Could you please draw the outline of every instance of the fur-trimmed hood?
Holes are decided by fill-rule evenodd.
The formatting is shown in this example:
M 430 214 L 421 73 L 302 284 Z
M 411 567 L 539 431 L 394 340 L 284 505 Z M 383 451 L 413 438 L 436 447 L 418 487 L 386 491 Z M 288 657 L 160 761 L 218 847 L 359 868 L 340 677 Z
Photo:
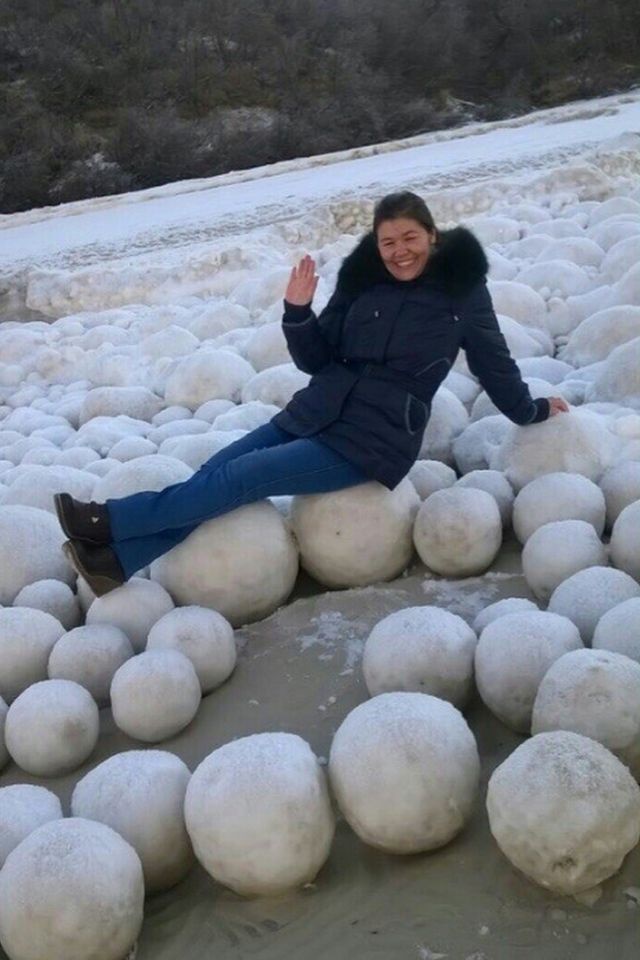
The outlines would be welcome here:
M 438 241 L 431 253 L 424 271 L 416 281 L 435 285 L 452 296 L 464 296 L 488 273 L 488 261 L 481 244 L 471 231 L 462 226 L 446 231 L 438 231 Z M 381 283 L 404 283 L 392 277 L 379 254 L 373 230 L 365 235 L 351 253 L 344 260 L 338 273 L 337 290 L 355 298 L 371 286 Z

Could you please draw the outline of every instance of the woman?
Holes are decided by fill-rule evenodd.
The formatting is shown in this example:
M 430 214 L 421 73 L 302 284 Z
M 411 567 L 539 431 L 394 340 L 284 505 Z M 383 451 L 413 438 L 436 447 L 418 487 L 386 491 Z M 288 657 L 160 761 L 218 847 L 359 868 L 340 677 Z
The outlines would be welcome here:
M 463 347 L 469 366 L 498 408 L 516 424 L 534 424 L 569 408 L 561 398 L 532 400 L 498 326 L 486 284 L 488 263 L 479 241 L 463 227 L 439 234 L 426 204 L 412 192 L 386 195 L 375 207 L 373 227 L 341 265 L 336 289 L 324 310 L 316 317 L 311 307 L 318 280 L 313 259 L 307 255 L 292 269 L 285 295 L 283 328 L 293 360 L 312 380 L 270 421 L 214 455 L 189 479 L 158 492 L 143 492 L 102 504 L 77 502 L 68 493 L 55 496 L 58 518 L 69 540 L 64 546 L 68 558 L 98 596 L 109 591 L 187 537 L 200 523 L 251 502 L 274 495 L 319 493 L 336 490 L 375 479 L 391 489 L 405 476 L 418 456 L 433 397 Z

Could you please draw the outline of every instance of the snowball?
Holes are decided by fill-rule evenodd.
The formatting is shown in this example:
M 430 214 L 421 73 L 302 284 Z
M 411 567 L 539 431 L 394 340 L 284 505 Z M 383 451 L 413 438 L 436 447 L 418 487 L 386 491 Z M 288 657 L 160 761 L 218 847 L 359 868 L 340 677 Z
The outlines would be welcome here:
M 53 646 L 64 632 L 62 624 L 48 613 L 30 608 L 13 607 L 0 609 L 0 695 L 9 704 L 29 686 L 47 677 L 47 662 Z
M 640 409 L 640 335 L 634 339 L 622 344 L 614 349 L 605 361 L 604 368 L 590 388 L 588 395 L 589 400 L 607 400 L 624 405 Z
M 608 610 L 599 620 L 594 631 L 592 644 L 593 648 L 600 648 L 623 654 L 640 663 L 640 596 L 625 601 Z
M 607 359 L 613 350 L 620 345 L 640 336 L 640 316 L 637 308 L 629 305 L 617 305 L 593 314 L 584 319 L 572 333 L 566 346 L 561 353 L 562 359 L 578 367 L 586 366 Z
M 167 591 L 158 583 L 138 577 L 134 577 L 108 594 L 96 598 L 90 606 L 86 616 L 86 625 L 104 623 L 119 627 L 129 639 L 136 653 L 144 650 L 150 629 L 159 619 L 174 608 L 173 600 Z
M 513 528 L 520 542 L 524 544 L 537 529 L 546 524 L 562 520 L 583 520 L 592 525 L 598 537 L 603 533 L 605 521 L 605 502 L 603 494 L 597 485 L 580 474 L 559 472 L 545 474 L 532 480 L 521 489 L 515 500 L 513 510 Z
M 404 608 L 389 615 L 375 625 L 366 642 L 363 655 L 363 671 L 367 688 L 371 696 L 390 691 L 411 691 L 431 694 L 461 707 L 468 700 L 473 680 L 473 661 L 477 638 L 474 632 L 461 617 L 433 606 Z
M 600 618 L 614 606 L 634 597 L 640 597 L 640 586 L 625 572 L 602 566 L 593 566 L 575 573 L 560 584 L 554 591 L 550 599 L 548 609 L 571 619 L 579 629 L 584 644 L 590 643 L 596 626 Z
M 291 362 L 291 357 L 280 321 L 265 324 L 253 332 L 247 344 L 246 351 L 246 357 L 257 372 L 277 365 Z
M 599 267 L 604 257 L 604 251 L 598 244 L 586 237 L 575 236 L 552 240 L 547 243 L 535 259 L 539 263 L 557 260 L 567 261 L 582 266 L 590 266 Z
M 40 466 L 34 465 L 17 477 L 3 499 L 3 504 L 7 506 L 13 504 L 36 508 L 55 514 L 54 494 L 65 491 L 70 493 L 74 498 L 85 501 L 91 499 L 96 480 L 94 475 L 72 467 L 59 465 Z
M 530 357 L 522 359 L 518 361 L 518 366 L 523 377 L 530 378 L 536 378 L 553 385 L 560 384 L 567 377 L 575 372 L 573 367 L 568 363 L 562 361 L 551 357 L 546 356 L 542 357 Z
M 129 659 L 115 672 L 110 691 L 113 717 L 117 726 L 130 737 L 147 742 L 158 742 L 174 735 L 186 727 L 196 715 L 201 699 L 200 684 L 191 660 L 176 650 L 151 650 Z
M 471 412 L 471 420 L 474 422 L 486 416 L 496 415 L 500 412 L 486 392 L 481 392 L 473 404 Z M 525 378 L 532 398 L 548 397 L 561 394 L 561 390 L 557 386 L 535 378 Z
M 91 695 L 80 685 L 67 680 L 46 680 L 33 684 L 18 696 L 10 707 L 6 717 L 5 736 L 7 748 L 12 758 L 23 770 L 36 776 L 59 776 L 77 768 L 90 756 L 97 742 L 99 731 L 99 716 L 98 709 Z
M 96 623 L 91 625 L 80 626 L 63 635 L 56 643 L 50 655 L 48 663 L 48 674 L 51 679 L 66 679 L 79 684 L 86 689 L 100 706 L 108 706 L 111 681 L 118 668 L 134 654 L 133 647 L 124 632 L 117 627 L 109 624 Z
M 324 774 L 308 744 L 298 736 L 287 733 L 263 733 L 242 738 L 217 748 L 198 766 L 188 785 L 185 802 L 186 825 L 197 857 L 213 878 L 242 895 L 272 896 L 312 881 L 328 856 L 334 832 L 334 820 Z
M 430 415 L 424 433 L 418 457 L 440 460 L 450 465 L 454 462 L 452 447 L 453 442 L 467 426 L 469 422 L 469 416 L 462 402 L 449 390 L 441 386 L 433 398 Z
M 228 429 L 218 431 L 212 430 L 203 435 L 197 436 L 173 437 L 163 442 L 159 453 L 170 456 L 182 461 L 194 470 L 197 470 L 221 450 L 246 434 L 245 430 Z
M 62 551 L 62 544 L 66 538 L 59 526 L 57 519 L 50 513 L 31 507 L 1 505 L 0 510 L 0 557 L 11 557 L 11 562 L 0 565 L 0 604 L 12 604 L 21 589 L 27 585 L 43 579 L 57 579 L 69 585 L 75 582 L 75 574 Z
M 139 934 L 143 919 L 144 885 L 140 860 L 131 846 L 109 827 L 88 820 L 72 818 L 57 820 L 43 825 L 30 834 L 9 856 L 0 875 L 0 940 L 9 957 L 26 960 L 123 960 Z
M 193 415 L 191 419 L 175 419 L 154 428 L 149 432 L 148 437 L 154 444 L 161 444 L 166 440 L 172 437 L 183 437 L 198 434 L 205 434 L 211 425 Z M 235 409 L 235 404 L 228 403 L 231 409 Z M 226 405 L 226 401 L 214 401 L 217 402 L 224 402 Z
M 580 474 L 592 480 L 597 480 L 613 461 L 615 449 L 614 438 L 607 428 L 604 418 L 589 411 L 572 411 L 551 418 L 544 422 L 523 427 L 510 424 L 498 452 L 490 462 L 491 468 L 504 471 L 513 488 L 518 491 L 533 479 L 547 473 L 563 472 Z
M 237 654 L 233 629 L 227 620 L 217 612 L 201 606 L 182 606 L 171 611 L 159 619 L 150 630 L 147 642 L 147 649 L 176 649 L 188 657 L 196 671 L 204 695 L 219 686 L 229 677 L 235 667 Z
M 502 527 L 500 515 L 495 499 L 483 490 L 457 487 L 436 491 L 422 503 L 415 521 L 413 536 L 417 551 L 424 564 L 432 570 L 444 576 L 464 577 L 484 572 L 493 562 L 502 542 Z
M 295 542 L 285 521 L 271 503 L 263 501 L 247 505 L 201 524 L 180 544 L 151 564 L 151 577 L 167 589 L 178 605 L 199 605 L 215 609 L 235 626 L 266 617 L 285 601 L 293 588 L 298 572 L 298 553 Z
M 479 635 L 485 628 L 488 624 L 501 617 L 511 613 L 519 613 L 527 611 L 536 611 L 539 609 L 533 601 L 520 597 L 509 597 L 490 604 L 478 613 L 473 623 L 473 630 Z
M 234 430 L 240 429 L 245 430 L 253 430 L 269 422 L 279 412 L 279 408 L 274 405 L 268 405 L 258 401 L 251 401 L 219 415 L 214 422 L 213 428 L 217 431 Z
M 625 766 L 604 747 L 592 739 L 567 731 L 539 734 L 522 744 L 494 771 L 488 785 L 487 806 L 491 831 L 503 853 L 515 867 L 536 883 L 561 894 L 573 894 L 590 889 L 614 874 L 640 837 L 640 789 Z
M 123 837 L 135 850 L 141 861 L 147 894 L 167 889 L 179 882 L 193 865 L 193 854 L 184 819 L 184 797 L 191 774 L 185 762 L 167 751 L 151 750 L 127 751 L 108 758 L 83 777 L 76 785 L 71 800 L 72 815 L 106 824 Z
M 640 778 L 640 665 L 626 656 L 609 651 L 583 649 L 567 653 L 553 664 L 541 682 L 533 708 L 532 729 L 533 734 L 557 730 L 570 730 L 598 741 L 614 753 L 630 770 L 636 779 Z
M 110 457 L 121 462 L 126 462 L 144 456 L 154 454 L 157 449 L 156 445 L 151 441 L 142 437 L 129 437 L 119 441 L 110 449 Z
M 601 203 L 591 214 L 589 225 L 590 228 L 620 214 L 630 214 L 640 216 L 640 203 L 628 197 L 617 196 Z
M 607 526 L 610 530 L 623 509 L 635 501 L 640 499 L 640 461 L 622 461 L 609 468 L 599 481 L 605 498 L 607 517 Z
M 450 703 L 422 693 L 397 692 L 382 694 L 360 705 L 350 712 L 337 730 L 331 748 L 329 764 L 330 779 L 339 807 L 349 824 L 363 841 L 390 853 L 414 853 L 434 849 L 444 845 L 460 831 L 471 814 L 479 779 L 479 757 L 474 737 L 462 715 Z
M 611 561 L 618 569 L 626 572 L 640 582 L 640 498 L 624 508 L 616 519 L 611 533 L 610 548 Z
M 5 767 L 9 760 L 9 754 L 6 748 L 4 731 L 5 729 L 6 715 L 8 711 L 8 707 L 4 699 L 0 696 L 0 771 Z
M 194 352 L 199 346 L 198 338 L 180 326 L 171 325 L 166 328 L 141 339 L 139 345 L 140 350 L 144 355 L 153 359 L 164 357 L 180 357 Z
M 44 823 L 62 818 L 63 814 L 59 799 L 50 791 L 40 786 L 18 784 L 0 788 L 0 868 L 4 865 L 6 858 L 27 836 Z
M 419 459 L 411 467 L 408 474 L 408 478 L 413 484 L 422 500 L 426 499 L 434 491 L 451 487 L 456 481 L 456 472 L 450 467 L 438 460 L 423 460 Z
M 228 302 L 208 304 L 192 319 L 188 321 L 188 329 L 195 336 L 201 340 L 211 339 L 237 327 L 245 326 L 250 321 L 250 313 L 246 308 L 238 304 L 232 304 Z
M 467 376 L 457 371 L 452 369 L 447 375 L 442 384 L 442 386 L 451 391 L 465 406 L 471 405 L 477 396 L 481 389 L 479 385 L 471 376 Z
M 496 455 L 503 441 L 510 431 L 510 423 L 502 414 L 494 416 L 490 416 L 469 425 L 455 440 L 453 446 L 453 453 L 457 467 L 462 474 L 481 469 L 486 469 L 491 461 Z
M 297 391 L 307 386 L 310 380 L 310 375 L 299 370 L 290 362 L 271 367 L 256 374 L 246 381 L 242 387 L 240 399 L 243 404 L 256 399 L 266 404 L 272 404 L 283 409 L 290 401 Z
M 222 399 L 211 400 L 206 402 L 196 409 L 192 416 L 198 421 L 201 421 L 212 424 L 219 415 L 235 408 L 235 404 L 231 401 Z
M 253 367 L 246 360 L 225 350 L 201 349 L 192 355 L 180 360 L 175 369 L 166 380 L 165 397 L 167 404 L 187 406 L 193 412 L 206 401 L 219 398 L 239 401 L 242 388 L 255 374 Z
M 490 280 L 488 286 L 495 312 L 509 317 L 528 327 L 544 329 L 545 325 L 546 308 L 544 300 L 539 293 L 523 283 L 515 281 L 502 281 Z
M 541 526 L 527 539 L 522 554 L 522 569 L 527 583 L 539 600 L 548 601 L 555 588 L 573 574 L 590 566 L 607 566 L 607 552 L 591 524 L 581 520 L 567 520 L 547 523 Z
M 79 422 L 83 424 L 99 416 L 117 417 L 122 414 L 136 419 L 150 421 L 152 417 L 160 411 L 163 405 L 161 399 L 145 387 L 139 386 L 120 387 L 108 386 L 90 390 L 85 397 L 81 406 Z
M 578 630 L 572 622 L 565 617 L 542 611 L 506 614 L 490 622 L 481 633 L 475 653 L 475 671 L 477 687 L 483 701 L 500 720 L 512 729 L 524 733 L 529 733 L 533 705 L 540 681 L 552 663 L 565 653 L 582 646 Z
M 331 588 L 362 586 L 398 576 L 408 566 L 413 553 L 412 526 L 420 500 L 413 486 L 406 477 L 391 491 L 375 480 L 333 492 L 293 497 L 291 523 L 300 550 L 302 566 L 319 582 Z
M 503 527 L 510 526 L 514 499 L 514 493 L 512 487 L 501 472 L 490 470 L 476 470 L 466 474 L 456 482 L 456 487 L 466 487 L 483 490 L 491 495 L 495 500 L 499 510 Z
M 58 580 L 46 579 L 25 586 L 17 595 L 14 601 L 14 606 L 38 609 L 55 617 L 67 631 L 79 624 L 81 617 L 81 612 L 78 600 L 70 587 Z
M 159 491 L 170 485 L 189 479 L 192 475 L 193 471 L 178 459 L 157 454 L 153 454 L 120 464 L 111 469 L 107 475 L 97 481 L 91 498 L 100 503 L 145 491 Z

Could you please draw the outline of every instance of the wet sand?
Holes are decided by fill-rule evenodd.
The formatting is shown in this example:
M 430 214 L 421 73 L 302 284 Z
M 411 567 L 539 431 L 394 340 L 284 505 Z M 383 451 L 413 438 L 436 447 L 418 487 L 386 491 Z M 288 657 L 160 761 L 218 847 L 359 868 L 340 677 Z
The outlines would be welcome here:
M 640 847 L 627 858 L 620 873 L 603 885 L 601 898 L 592 907 L 545 892 L 515 872 L 498 849 L 489 832 L 483 801 L 490 772 L 524 739 L 503 727 L 476 698 L 465 712 L 478 741 L 483 767 L 481 788 L 473 817 L 464 832 L 448 846 L 429 854 L 396 858 L 364 846 L 345 823 L 340 820 L 330 858 L 312 886 L 279 900 L 245 900 L 219 886 L 198 865 L 179 886 L 146 901 L 144 924 L 138 947 L 137 960 L 231 960 L 258 957 L 268 960 L 362 960 L 372 958 L 431 960 L 539 960 L 636 960 L 640 946 L 640 908 L 634 900 L 640 884 Z M 205 698 L 193 723 L 179 735 L 154 747 L 175 752 L 193 769 L 212 749 L 236 737 L 263 731 L 289 731 L 304 737 L 320 757 L 328 757 L 332 736 L 348 711 L 368 697 L 359 666 L 361 648 L 373 624 L 389 613 L 406 606 L 435 603 L 472 620 L 478 610 L 504 596 L 531 596 L 519 571 L 519 549 L 513 541 L 508 540 L 488 575 L 455 582 L 432 578 L 418 562 L 402 578 L 374 587 L 326 593 L 302 574 L 292 600 L 269 618 L 236 631 L 242 650 L 236 672 L 222 688 Z M 59 795 L 68 815 L 70 795 L 77 780 L 104 758 L 116 752 L 142 746 L 116 730 L 109 710 L 102 710 L 101 735 L 96 752 L 83 768 L 64 778 L 38 781 L 9 764 L 0 778 L 0 784 L 41 782 Z

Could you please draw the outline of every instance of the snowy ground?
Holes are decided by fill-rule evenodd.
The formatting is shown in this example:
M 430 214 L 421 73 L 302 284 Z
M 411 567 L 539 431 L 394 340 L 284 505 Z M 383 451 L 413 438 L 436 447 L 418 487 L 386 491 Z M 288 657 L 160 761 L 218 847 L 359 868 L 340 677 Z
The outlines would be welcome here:
M 370 220 L 372 200 L 393 188 L 413 188 L 423 193 L 442 226 L 466 222 L 487 246 L 491 261 L 490 288 L 504 334 L 535 396 L 563 395 L 572 413 L 534 427 L 514 428 L 495 409 L 460 359 L 437 398 L 413 480 L 421 500 L 476 470 L 488 471 L 479 483 L 501 493 L 503 544 L 487 574 L 435 577 L 416 555 L 402 575 L 390 559 L 389 582 L 332 592 L 297 569 L 297 551 L 265 535 L 254 547 L 269 554 L 276 575 L 261 593 L 248 555 L 232 548 L 249 534 L 220 520 L 198 547 L 188 541 L 175 563 L 151 572 L 182 603 L 210 604 L 237 625 L 241 656 L 232 680 L 206 698 L 190 728 L 159 745 L 182 756 L 191 769 L 216 746 L 251 732 L 282 729 L 301 734 L 323 758 L 343 717 L 366 696 L 359 663 L 367 634 L 379 619 L 408 605 L 436 604 L 472 622 L 479 611 L 500 598 L 526 596 L 544 609 L 553 590 L 576 571 L 602 564 L 598 590 L 576 584 L 567 608 L 586 639 L 612 595 L 640 597 L 635 515 L 612 528 L 625 507 L 640 500 L 640 91 L 554 109 L 511 121 L 480 125 L 116 197 L 0 218 L 0 551 L 0 609 L 23 605 L 32 583 L 53 578 L 59 585 L 42 588 L 37 603 L 77 625 L 93 599 L 84 585 L 74 595 L 75 579 L 61 553 L 51 494 L 62 489 L 97 500 L 182 480 L 226 443 L 270 418 L 308 378 L 292 366 L 280 328 L 281 299 L 289 267 L 303 250 L 316 256 L 320 278 L 316 307 L 330 295 L 339 264 Z M 476 697 L 468 714 L 483 756 L 483 784 L 472 822 L 458 840 L 429 857 L 392 858 L 362 846 L 342 821 L 332 856 L 313 887 L 278 903 L 243 901 L 212 882 L 199 867 L 176 889 L 148 902 L 138 958 L 219 957 L 397 957 L 512 960 L 513 956 L 599 960 L 613 944 L 622 960 L 637 953 L 637 849 L 592 907 L 544 892 L 515 874 L 490 837 L 484 809 L 484 785 L 493 768 L 523 740 L 496 720 Z M 10 764 L 0 783 L 44 783 L 66 802 L 76 781 L 100 759 L 139 745 L 116 728 L 109 710 L 102 710 L 98 751 L 74 774 L 41 781 Z M 567 550 L 530 547 L 523 577 L 520 542 L 549 520 L 583 521 Z M 518 501 L 511 531 L 513 495 L 557 471 L 572 475 L 569 497 L 557 486 Z M 411 496 L 367 508 L 394 513 L 411 548 Z M 374 513 L 357 559 L 384 553 Z M 290 503 L 281 497 L 268 519 L 281 534 L 288 529 Z M 133 601 L 122 601 L 125 619 L 137 616 Z M 460 547 L 459 563 L 467 562 L 472 542 Z M 243 575 L 224 583 L 235 562 Z

